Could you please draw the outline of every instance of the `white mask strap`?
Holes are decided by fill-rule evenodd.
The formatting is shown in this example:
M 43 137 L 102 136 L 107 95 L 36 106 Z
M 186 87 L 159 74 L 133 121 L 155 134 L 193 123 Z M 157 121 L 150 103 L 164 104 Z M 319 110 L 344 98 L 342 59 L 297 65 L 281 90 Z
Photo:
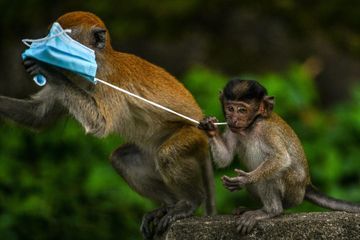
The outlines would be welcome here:
M 171 113 L 188 120 L 198 125 L 199 123 L 200 125 L 199 121 L 196 120 L 184 115 L 166 107 L 137 95 L 126 90 L 117 86 L 111 84 L 107 82 L 97 78 L 95 78 L 96 82 L 99 82 L 108 86 L 116 90 L 131 96 L 146 102 L 156 107 Z M 227 122 L 218 122 L 220 123 L 215 123 L 215 125 L 227 125 Z
M 70 33 L 71 33 L 71 29 L 66 29 L 56 34 L 51 36 L 47 36 L 43 38 L 37 39 L 23 39 L 22 41 L 26 46 L 30 47 L 31 45 L 31 43 L 35 42 L 39 42 L 51 39 L 59 36 L 63 34 Z

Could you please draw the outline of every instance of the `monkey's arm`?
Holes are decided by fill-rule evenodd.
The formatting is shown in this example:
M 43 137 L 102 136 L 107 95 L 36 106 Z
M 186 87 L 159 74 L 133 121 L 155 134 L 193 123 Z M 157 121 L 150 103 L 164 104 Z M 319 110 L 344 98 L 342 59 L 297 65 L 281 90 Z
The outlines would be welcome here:
M 236 138 L 234 134 L 232 134 L 228 127 L 221 137 L 218 127 L 214 124 L 219 121 L 214 117 L 206 117 L 200 121 L 198 128 L 205 131 L 209 138 L 209 142 L 214 161 L 217 166 L 221 168 L 228 166 L 232 162 L 236 146 Z
M 60 87 L 57 94 L 57 98 L 62 105 L 69 110 L 69 111 L 84 127 L 87 133 L 91 133 L 97 136 L 104 136 L 106 127 L 106 122 L 104 117 L 100 111 L 94 98 L 82 89 L 70 83 L 66 83 Z
M 91 133 L 97 136 L 102 136 L 105 134 L 106 124 L 104 117 L 100 111 L 94 98 L 84 90 L 71 82 L 67 77 L 56 69 L 46 64 L 37 61 L 33 59 L 26 59 L 24 62 L 27 72 L 32 76 L 39 74 L 45 75 L 53 91 L 54 98 L 70 112 L 84 127 L 87 133 Z
M 49 125 L 57 119 L 64 113 L 64 109 L 56 104 L 53 98 L 49 94 L 49 87 L 46 87 L 31 99 L 27 100 L 18 99 L 2 96 L 0 96 L 0 116 L 10 119 L 18 123 L 31 128 L 36 129 L 40 129 L 45 127 Z
M 238 169 L 234 169 L 238 176 L 234 177 L 223 176 L 222 179 L 224 186 L 231 191 L 237 190 L 243 187 L 248 184 L 252 184 L 257 182 L 267 180 L 272 178 L 276 178 L 277 175 L 290 166 L 291 160 L 286 148 L 284 140 L 281 137 L 281 133 L 271 133 L 267 132 L 267 134 L 263 134 L 262 138 L 263 144 L 266 148 L 261 150 L 264 151 L 264 156 L 266 156 L 260 165 L 254 170 L 248 173 Z
M 226 130 L 222 136 L 218 135 L 217 135 L 213 137 L 209 140 L 211 150 L 213 157 L 215 163 L 218 167 L 223 168 L 227 166 L 231 163 L 233 159 L 235 154 L 236 144 L 236 139 L 229 129 L 226 129 Z

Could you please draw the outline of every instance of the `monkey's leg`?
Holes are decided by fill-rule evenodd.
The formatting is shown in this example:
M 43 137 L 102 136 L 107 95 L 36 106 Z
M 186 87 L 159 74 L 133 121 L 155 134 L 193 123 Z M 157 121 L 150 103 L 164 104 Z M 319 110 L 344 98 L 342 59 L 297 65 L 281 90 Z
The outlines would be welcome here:
M 156 229 L 155 229 L 159 222 L 168 212 L 174 206 L 167 206 L 165 205 L 148 213 L 144 214 L 142 221 L 142 223 L 140 229 L 145 239 L 152 239 L 156 232 Z
M 175 221 L 179 219 L 185 218 L 191 216 L 195 211 L 198 206 L 198 205 L 193 203 L 193 202 L 185 200 L 179 200 L 173 208 L 169 209 L 167 213 L 163 216 L 159 222 L 156 227 L 156 234 L 161 234 L 166 231 L 169 225 Z
M 276 183 L 270 182 L 272 183 L 259 183 L 255 186 L 257 194 L 259 197 L 263 205 L 262 209 L 247 211 L 242 214 L 237 220 L 237 231 L 243 235 L 249 233 L 253 228 L 259 220 L 271 218 L 279 215 L 283 212 L 283 208 L 282 204 L 281 195 L 279 188 Z
M 199 130 L 191 126 L 184 126 L 176 132 L 163 143 L 159 149 L 157 161 L 157 167 L 166 184 L 178 197 L 178 201 L 173 209 L 172 209 L 162 218 L 157 227 L 157 233 L 163 233 L 171 223 L 178 219 L 187 217 L 192 215 L 197 208 L 205 198 L 204 185 L 202 175 L 203 167 L 207 157 L 208 152 L 206 139 Z
M 164 183 L 159 173 L 156 171 L 153 157 L 149 153 L 145 154 L 139 147 L 133 144 L 125 144 L 114 151 L 110 158 L 112 165 L 128 184 L 132 188 L 138 193 L 155 201 L 166 204 L 162 207 L 144 215 L 141 226 L 141 231 L 145 239 L 151 239 L 155 233 L 155 226 L 165 214 L 166 214 L 176 201 L 171 192 Z
M 25 100 L 12 98 L 3 96 L 0 96 L 0 116 L 10 119 L 22 125 L 36 129 L 40 129 L 45 126 L 49 125 L 58 118 L 64 113 L 64 109 L 60 106 L 58 106 L 48 93 L 49 88 L 45 88 L 33 97 L 34 99 Z

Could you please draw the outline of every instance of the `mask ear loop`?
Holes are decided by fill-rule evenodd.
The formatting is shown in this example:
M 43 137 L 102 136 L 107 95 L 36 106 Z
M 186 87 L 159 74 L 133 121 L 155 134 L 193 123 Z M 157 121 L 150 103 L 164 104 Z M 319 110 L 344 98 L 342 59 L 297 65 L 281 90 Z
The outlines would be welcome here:
M 52 36 L 47 36 L 43 38 L 37 39 L 24 39 L 22 40 L 23 44 L 24 44 L 29 47 L 31 46 L 31 43 L 35 42 L 39 42 L 51 39 L 59 36 L 63 34 L 70 33 L 71 33 L 72 30 L 70 29 L 66 29 Z
M 63 34 L 70 33 L 71 33 L 71 29 L 67 29 L 63 30 L 63 28 L 60 32 L 51 36 L 47 36 L 43 38 L 37 39 L 23 39 L 22 41 L 26 46 L 31 47 L 31 44 L 35 42 L 40 42 L 48 40 L 59 36 Z M 33 80 L 35 81 L 37 85 L 42 86 L 44 86 L 46 83 L 47 82 L 45 77 L 43 75 L 39 74 L 35 76 L 34 76 Z

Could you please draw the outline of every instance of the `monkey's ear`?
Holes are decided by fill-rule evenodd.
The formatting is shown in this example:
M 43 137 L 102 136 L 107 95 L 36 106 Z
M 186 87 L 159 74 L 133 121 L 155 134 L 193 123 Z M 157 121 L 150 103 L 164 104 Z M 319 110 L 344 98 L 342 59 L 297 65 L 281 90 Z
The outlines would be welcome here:
M 222 102 L 224 98 L 223 91 L 219 91 L 219 98 L 221 102 Z
M 98 48 L 99 49 L 103 49 L 105 47 L 106 39 L 106 29 L 98 27 L 96 27 L 92 30 L 93 38 L 93 43 L 94 47 Z
M 264 117 L 269 117 L 271 114 L 273 110 L 275 102 L 275 98 L 272 96 L 265 96 L 263 99 L 262 103 L 260 104 L 260 108 L 259 110 L 260 114 Z

